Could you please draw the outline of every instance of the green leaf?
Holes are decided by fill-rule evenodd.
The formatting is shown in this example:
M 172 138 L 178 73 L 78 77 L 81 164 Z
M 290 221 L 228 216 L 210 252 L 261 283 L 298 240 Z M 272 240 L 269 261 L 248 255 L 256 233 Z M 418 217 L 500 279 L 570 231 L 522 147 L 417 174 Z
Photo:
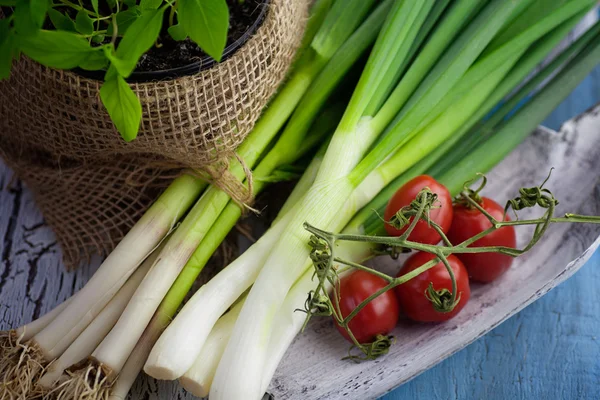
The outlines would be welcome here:
M 48 11 L 48 15 L 52 23 L 57 30 L 72 32 L 76 32 L 75 22 L 68 17 L 55 9 L 51 8 Z
M 24 0 L 17 0 L 17 4 L 15 8 L 14 17 L 14 25 L 16 30 L 19 35 L 32 35 L 36 33 L 39 28 L 34 20 L 31 10 L 31 5 L 28 1 Z
M 162 10 L 152 10 L 144 12 L 136 21 L 131 24 L 117 48 L 116 55 L 123 63 L 120 68 L 124 77 L 128 77 L 135 68 L 140 57 L 149 49 L 153 46 L 159 35 L 162 26 L 164 9 Z
M 168 28 L 168 32 L 173 39 L 177 41 L 181 41 L 184 40 L 187 36 L 187 34 L 185 30 L 181 24 L 176 24 L 178 25 L 173 25 Z
M 97 34 L 92 37 L 92 42 L 100 44 L 105 40 L 105 35 L 103 34 Z
M 1 40 L 0 45 L 0 80 L 9 78 L 12 65 L 13 53 L 15 41 L 14 36 L 7 32 L 7 34 L 0 36 Z
M 48 0 L 30 0 L 30 11 L 33 21 L 37 28 L 41 28 L 43 24 L 46 17 L 46 12 L 49 4 Z
M 129 27 L 140 17 L 141 13 L 140 7 L 136 6 L 123 11 L 116 14 L 116 22 L 118 30 L 118 35 L 123 36 L 126 32 Z M 113 26 L 111 22 L 106 33 L 110 36 L 113 34 Z
M 94 11 L 96 15 L 99 15 L 98 2 L 98 0 L 91 0 L 92 6 Z
M 14 6 L 18 3 L 17 2 L 16 0 L 0 0 L 0 6 L 5 6 L 9 7 Z
M 35 35 L 19 37 L 19 46 L 23 52 L 29 57 L 42 64 L 51 67 L 61 69 L 70 69 L 76 67 L 87 59 L 90 54 L 94 50 L 84 38 L 74 33 L 59 31 L 39 30 Z
M 114 47 L 110 46 L 103 47 L 105 57 L 109 60 L 111 64 L 121 76 L 126 76 L 128 71 L 128 64 L 122 60 L 118 58 L 114 52 Z
M 107 2 L 111 10 L 115 8 L 117 3 L 116 0 L 107 0 Z
M 142 9 L 158 9 L 158 8 L 163 2 L 163 0 L 141 0 L 140 5 Z
M 79 67 L 85 70 L 95 71 L 100 70 L 104 70 L 108 65 L 109 60 L 106 57 L 104 53 L 100 47 L 96 47 L 89 55 L 84 61 L 79 64 Z
M 11 21 L 8 19 L 0 19 L 0 43 L 2 43 L 8 37 L 10 30 L 10 25 Z
M 125 0 L 123 1 L 128 7 L 132 7 L 136 6 L 136 2 L 138 1 L 134 0 Z
M 76 15 L 75 25 L 78 32 L 85 35 L 90 35 L 94 32 L 93 20 L 89 16 L 84 10 L 80 10 Z
M 178 19 L 192 40 L 198 44 L 207 54 L 216 60 L 220 62 L 226 43 L 229 24 L 229 11 L 225 0 L 179 0 L 178 11 Z
M 113 77 L 105 81 L 100 90 L 100 97 L 112 120 L 124 140 L 128 142 L 132 141 L 137 135 L 141 120 L 142 108 L 139 100 L 122 76 L 114 74 Z

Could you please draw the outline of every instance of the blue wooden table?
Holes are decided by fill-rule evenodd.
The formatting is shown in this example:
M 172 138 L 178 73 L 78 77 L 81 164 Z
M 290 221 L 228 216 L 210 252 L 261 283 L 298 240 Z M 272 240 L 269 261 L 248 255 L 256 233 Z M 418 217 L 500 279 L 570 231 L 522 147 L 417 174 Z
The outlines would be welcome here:
M 544 399 L 569 400 L 600 399 L 600 249 L 575 276 L 465 349 L 385 396 L 379 400 L 422 399 L 499 399 Z M 543 124 L 557 130 L 562 122 L 584 111 L 592 105 L 600 101 L 600 66 L 562 103 Z

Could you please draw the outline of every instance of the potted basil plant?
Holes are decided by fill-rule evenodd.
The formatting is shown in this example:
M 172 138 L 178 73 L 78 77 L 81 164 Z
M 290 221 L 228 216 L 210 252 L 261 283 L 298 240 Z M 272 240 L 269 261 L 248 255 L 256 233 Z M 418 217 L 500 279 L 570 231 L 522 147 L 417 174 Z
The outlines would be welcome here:
M 287 73 L 302 39 L 312 0 L 0 0 L 0 156 L 30 188 L 49 225 L 54 228 L 67 265 L 74 266 L 91 254 L 108 252 L 154 197 L 149 192 L 169 181 L 158 179 L 180 168 L 205 169 L 219 160 L 228 159 L 250 131 Z

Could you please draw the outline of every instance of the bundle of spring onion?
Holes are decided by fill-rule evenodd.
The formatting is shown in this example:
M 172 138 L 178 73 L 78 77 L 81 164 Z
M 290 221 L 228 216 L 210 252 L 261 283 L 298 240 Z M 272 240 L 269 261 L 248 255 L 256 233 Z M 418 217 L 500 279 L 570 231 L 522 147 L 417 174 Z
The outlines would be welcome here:
M 303 229 L 304 222 L 334 231 L 375 233 L 383 226 L 372 210 L 380 208 L 402 181 L 428 170 L 454 190 L 475 173 L 489 169 L 515 147 L 600 59 L 600 30 L 597 25 L 488 118 L 488 114 L 524 80 L 593 5 L 594 0 L 523 0 L 515 3 L 498 0 L 425 0 L 417 2 L 397 0 L 318 0 L 314 6 L 301 53 L 287 81 L 237 153 L 247 166 L 254 169 L 254 194 L 276 178 L 278 169 L 321 145 L 270 229 L 247 251 L 196 292 L 159 339 L 204 265 L 242 214 L 242 209 L 220 190 L 186 174 L 175 180 L 104 262 L 86 286 L 71 299 L 37 321 L 4 335 L 0 353 L 0 384 L 10 397 L 21 398 L 46 393 L 61 398 L 124 398 L 143 365 L 146 372 L 159 379 L 178 379 L 195 394 L 230 400 L 261 398 L 283 353 L 302 325 L 304 314 L 292 312 L 303 305 L 308 292 L 314 285 L 309 257 L 309 233 Z M 363 69 L 340 123 L 335 106 L 324 107 L 336 87 L 350 85 L 349 70 Z M 502 121 L 515 104 L 572 57 L 576 57 L 551 81 L 553 96 L 545 96 L 543 91 L 508 121 Z M 250 187 L 243 167 L 232 160 L 229 175 Z M 349 246 L 346 258 L 360 260 L 371 250 L 367 247 Z M 368 60 L 362 69 L 361 56 L 370 49 Z
M 193 387 L 189 379 L 211 349 L 203 347 L 215 316 L 221 314 L 252 282 L 254 275 L 258 275 L 237 316 L 235 326 L 219 364 L 211 391 L 211 398 L 259 398 L 264 387 L 264 372 L 276 318 L 285 308 L 288 292 L 294 283 L 308 274 L 308 234 L 302 227 L 304 221 L 335 231 L 341 229 L 357 207 L 362 205 L 399 175 L 440 145 L 455 141 L 516 86 L 547 54 L 593 4 L 589 1 L 553 2 L 487 2 L 458 1 L 447 4 L 395 2 L 372 52 L 344 116 L 331 141 L 309 189 L 291 198 L 298 200 L 282 210 L 280 218 L 259 242 L 198 292 L 186 306 L 156 344 L 144 369 L 153 376 L 174 378 L 181 375 L 186 386 Z M 418 43 L 420 30 L 433 25 L 433 30 L 422 46 Z M 429 17 L 438 18 L 442 19 L 428 25 Z
M 26 396 L 33 390 L 53 391 L 57 396 L 79 398 L 81 391 L 101 397 L 106 394 L 140 339 L 156 335 L 176 310 L 193 281 L 230 229 L 234 226 L 242 211 L 225 193 L 191 176 L 185 175 L 175 180 L 107 258 L 89 282 L 77 295 L 77 301 L 69 301 L 39 321 L 4 335 L 0 367 L 3 388 L 13 396 Z M 375 39 L 391 1 L 386 1 L 374 8 L 373 1 L 351 0 L 351 13 L 339 6 L 333 8 L 331 0 L 321 0 L 316 3 L 305 41 L 314 44 L 303 51 L 290 77 L 238 151 L 238 155 L 249 168 L 255 168 L 254 194 L 258 192 L 269 182 L 277 178 L 277 168 L 295 161 L 319 142 L 337 124 L 335 107 L 322 113 L 322 117 L 313 124 L 324 103 L 341 80 Z M 120 294 L 121 287 L 133 287 L 135 291 L 117 319 L 104 325 L 109 331 L 96 330 L 93 336 L 86 329 L 104 317 L 104 311 Z M 44 367 L 66 354 L 88 359 L 76 369 L 72 368 L 66 380 L 59 369 L 67 361 L 56 362 L 51 374 L 39 380 Z M 143 280 L 125 284 L 144 261 L 152 265 Z M 239 164 L 232 161 L 229 174 L 242 182 L 246 170 Z M 296 113 L 281 135 L 276 136 L 295 109 Z M 75 351 L 72 346 L 91 348 L 92 352 Z M 181 271 L 180 281 L 169 290 Z M 60 378 L 59 386 L 53 381 L 56 376 Z M 158 252 L 155 257 L 149 258 L 149 253 Z M 154 250 L 164 240 L 162 248 Z

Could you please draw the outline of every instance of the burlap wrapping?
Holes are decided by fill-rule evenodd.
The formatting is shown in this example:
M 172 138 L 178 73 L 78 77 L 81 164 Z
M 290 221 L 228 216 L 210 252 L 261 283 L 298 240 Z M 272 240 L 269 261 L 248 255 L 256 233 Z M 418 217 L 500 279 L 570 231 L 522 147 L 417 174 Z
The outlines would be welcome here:
M 23 57 L 14 67 L 10 80 L 0 82 L 0 155 L 33 192 L 35 199 L 47 222 L 53 229 L 62 248 L 65 265 L 74 268 L 93 254 L 106 255 L 139 218 L 161 188 L 165 187 L 176 172 L 169 165 L 175 164 L 200 169 L 218 160 L 230 157 L 252 128 L 269 100 L 283 80 L 301 40 L 311 0 L 272 0 L 264 22 L 244 46 L 223 63 L 194 75 L 170 80 L 130 84 L 142 102 L 143 120 L 138 137 L 129 144 L 121 139 L 99 99 L 100 82 L 84 78 L 72 72 L 49 69 Z

